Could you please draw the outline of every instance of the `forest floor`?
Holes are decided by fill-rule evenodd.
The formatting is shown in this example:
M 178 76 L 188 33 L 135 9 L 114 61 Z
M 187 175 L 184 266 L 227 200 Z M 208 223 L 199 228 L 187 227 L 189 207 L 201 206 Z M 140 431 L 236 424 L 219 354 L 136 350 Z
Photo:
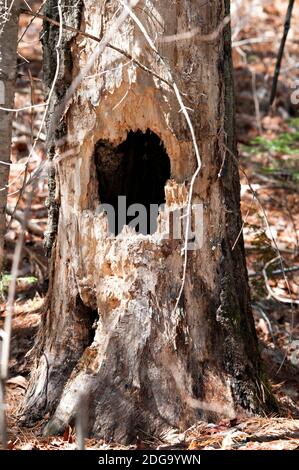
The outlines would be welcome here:
M 252 299 L 252 307 L 262 355 L 280 410 L 279 416 L 239 418 L 214 424 L 201 422 L 182 433 L 169 432 L 158 441 L 141 442 L 129 448 L 250 449 L 299 449 L 299 210 L 299 107 L 292 104 L 290 100 L 299 73 L 299 32 L 295 27 L 291 29 L 285 51 L 275 107 L 268 112 L 267 102 L 288 1 L 241 1 L 233 0 L 233 55 L 236 81 L 237 125 L 240 159 L 241 201 L 244 224 L 243 229 Z M 30 365 L 26 355 L 33 345 L 47 288 L 48 261 L 43 255 L 42 236 L 46 223 L 45 198 L 48 192 L 44 171 L 34 189 L 18 276 L 13 323 L 12 348 L 7 394 L 9 441 L 9 449 L 38 449 L 59 450 L 76 448 L 75 429 L 66 429 L 63 436 L 42 438 L 43 421 L 29 430 L 18 425 L 17 410 L 27 387 Z M 10 267 L 28 197 L 19 195 L 18 189 L 23 185 L 24 174 L 28 178 L 44 162 L 43 133 L 40 141 L 32 152 L 33 139 L 37 134 L 43 116 L 39 107 L 29 111 L 20 111 L 14 122 L 13 144 L 8 207 L 9 214 L 17 208 L 9 223 L 6 239 L 7 253 L 7 272 L 0 284 L 0 328 L 6 314 L 6 298 L 10 279 Z M 40 103 L 44 100 L 41 79 L 42 52 L 38 36 L 41 29 L 41 20 L 35 20 L 19 44 L 18 74 L 16 107 Z M 86 443 L 87 448 L 124 448 L 119 445 L 88 439 Z M 20 35 L 26 28 L 30 18 L 21 16 Z M 299 7 L 297 3 L 292 24 L 299 24 Z M 40 2 L 32 0 L 31 4 L 35 9 Z

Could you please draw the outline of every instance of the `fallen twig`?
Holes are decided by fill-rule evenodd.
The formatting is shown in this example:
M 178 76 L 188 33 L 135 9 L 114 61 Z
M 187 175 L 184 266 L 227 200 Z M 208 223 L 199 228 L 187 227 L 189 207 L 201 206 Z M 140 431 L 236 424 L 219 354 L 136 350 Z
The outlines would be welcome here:
M 294 304 L 299 305 L 299 300 L 293 299 L 290 294 L 290 292 L 289 291 L 290 298 L 285 298 L 278 295 L 274 292 L 269 283 L 269 277 L 267 271 L 270 265 L 274 263 L 275 261 L 279 260 L 279 257 L 275 257 L 275 258 L 271 260 L 266 263 L 263 269 L 263 274 L 265 282 L 265 283 L 269 296 L 276 300 L 280 302 L 289 304 L 294 305 Z M 285 276 L 286 269 L 284 268 L 283 267 L 282 271 Z
M 292 266 L 294 267 L 284 268 L 284 272 L 287 273 L 295 272 L 299 271 L 299 266 Z M 283 273 L 282 269 L 279 269 L 271 271 L 271 273 L 268 277 L 278 276 L 282 274 L 284 274 Z M 261 277 L 263 276 L 263 272 L 255 272 L 249 274 L 249 278 Z

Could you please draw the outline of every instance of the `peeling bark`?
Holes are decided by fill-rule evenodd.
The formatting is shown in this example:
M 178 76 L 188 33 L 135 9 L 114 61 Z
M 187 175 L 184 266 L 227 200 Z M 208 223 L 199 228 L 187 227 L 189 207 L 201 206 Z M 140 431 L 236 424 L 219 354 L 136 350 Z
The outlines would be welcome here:
M 46 307 L 35 350 L 36 364 L 22 410 L 24 421 L 28 424 L 50 412 L 51 418 L 44 432 L 51 434 L 62 432 L 67 424 L 74 421 L 77 406 L 83 394 L 88 401 L 90 434 L 127 443 L 143 435 L 158 436 L 168 428 L 186 428 L 200 419 L 217 420 L 221 417 L 233 417 L 239 412 L 255 413 L 270 409 L 274 404 L 261 364 L 251 311 L 243 242 L 241 236 L 233 252 L 232 248 L 241 227 L 238 168 L 230 153 L 235 153 L 233 96 L 230 51 L 230 31 L 228 25 L 212 41 L 201 41 L 200 35 L 214 32 L 228 12 L 228 2 L 213 0 L 200 7 L 198 2 L 163 0 L 143 3 L 135 11 L 151 36 L 159 38 L 200 27 L 200 32 L 187 41 L 159 42 L 159 51 L 174 72 L 176 82 L 188 107 L 192 108 L 191 115 L 204 166 L 194 186 L 192 203 L 203 203 L 203 244 L 201 249 L 189 251 L 185 284 L 178 308 L 174 311 L 183 273 L 182 241 L 163 237 L 166 211 L 159 214 L 156 232 L 151 235 L 140 235 L 125 226 L 119 238 L 108 237 L 107 217 L 98 211 L 103 182 L 96 167 L 96 151 L 115 152 L 115 171 L 118 171 L 117 153 L 130 132 L 153 132 L 161 140 L 170 162 L 170 178 L 164 186 L 166 206 L 171 212 L 186 203 L 191 179 L 196 167 L 196 160 L 188 127 L 171 88 L 108 47 L 81 84 L 68 108 L 56 138 L 67 132 L 69 142 L 55 150 L 60 157 L 56 163 L 57 183 L 60 187 L 60 211 L 56 244 L 52 256 L 52 273 Z M 85 0 L 81 15 L 65 7 L 65 22 L 80 20 L 80 28 L 98 37 L 108 28 L 117 9 L 118 2 Z M 128 19 L 112 43 L 127 51 L 160 76 L 167 78 L 166 72 L 146 44 L 141 31 Z M 66 40 L 62 57 L 61 76 L 74 77 L 86 63 L 96 44 L 80 35 Z M 51 56 L 55 30 L 50 26 L 45 44 L 46 74 L 50 77 Z M 71 156 L 63 157 L 68 150 L 76 148 Z M 114 168 L 105 166 L 108 175 Z M 49 1 L 49 9 L 56 3 Z

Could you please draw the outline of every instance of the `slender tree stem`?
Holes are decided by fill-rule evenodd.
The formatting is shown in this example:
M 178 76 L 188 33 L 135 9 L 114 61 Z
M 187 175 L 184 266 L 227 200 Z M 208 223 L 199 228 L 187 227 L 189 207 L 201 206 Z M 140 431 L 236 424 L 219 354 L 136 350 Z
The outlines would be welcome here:
M 284 29 L 284 30 L 279 50 L 273 79 L 270 98 L 269 103 L 269 107 L 271 107 L 274 101 L 276 95 L 278 79 L 279 78 L 282 59 L 284 51 L 286 41 L 290 27 L 291 21 L 292 12 L 295 0 L 289 0 L 289 3 L 285 20 Z

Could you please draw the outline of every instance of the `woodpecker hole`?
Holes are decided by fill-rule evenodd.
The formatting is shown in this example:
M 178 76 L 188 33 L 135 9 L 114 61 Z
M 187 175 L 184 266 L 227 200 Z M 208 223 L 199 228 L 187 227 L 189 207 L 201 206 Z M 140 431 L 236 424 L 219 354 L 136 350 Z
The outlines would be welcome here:
M 96 143 L 94 155 L 98 181 L 100 204 L 108 204 L 114 208 L 115 216 L 115 223 L 111 231 L 116 234 L 120 233 L 124 225 L 129 225 L 135 216 L 120 214 L 119 209 L 123 210 L 123 205 L 119 208 L 119 196 L 125 196 L 126 208 L 134 204 L 142 205 L 146 211 L 146 230 L 144 225 L 135 227 L 136 231 L 146 234 L 153 234 L 157 228 L 157 218 L 151 215 L 151 205 L 160 205 L 165 203 L 165 183 L 170 177 L 170 161 L 162 141 L 156 134 L 149 130 L 144 133 L 139 130 L 137 132 L 129 131 L 126 141 L 115 147 L 107 140 L 101 140 Z

